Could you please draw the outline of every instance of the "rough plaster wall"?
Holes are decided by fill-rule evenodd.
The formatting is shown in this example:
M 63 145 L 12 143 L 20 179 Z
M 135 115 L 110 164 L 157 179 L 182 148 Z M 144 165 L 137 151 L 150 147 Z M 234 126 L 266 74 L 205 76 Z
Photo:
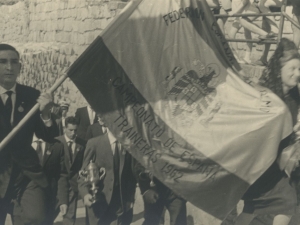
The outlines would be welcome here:
M 1 28 L 0 42 L 12 44 L 20 51 L 23 65 L 22 71 L 19 78 L 19 82 L 36 88 L 43 91 L 49 89 L 52 85 L 89 45 L 113 19 L 127 3 L 127 1 L 95 0 L 25 0 L 12 5 L 4 5 L 0 6 L 0 30 Z M 55 103 L 62 99 L 67 99 L 71 104 L 69 115 L 74 114 L 76 108 L 86 105 L 86 101 L 71 81 L 68 78 L 58 89 L 55 93 Z

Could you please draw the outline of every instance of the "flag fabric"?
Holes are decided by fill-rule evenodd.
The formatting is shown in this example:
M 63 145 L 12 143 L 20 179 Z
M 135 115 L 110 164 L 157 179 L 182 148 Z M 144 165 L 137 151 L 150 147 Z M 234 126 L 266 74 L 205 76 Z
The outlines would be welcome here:
M 248 188 L 276 159 L 279 142 L 293 131 L 290 113 L 282 101 L 268 89 L 243 81 L 237 73 L 239 67 L 205 0 L 132 0 L 124 9 L 91 45 L 87 49 L 70 68 L 68 72 L 69 76 L 94 109 L 104 114 L 104 120 L 112 132 L 128 151 L 160 180 L 177 194 L 201 209 L 220 219 L 224 218 L 237 203 Z

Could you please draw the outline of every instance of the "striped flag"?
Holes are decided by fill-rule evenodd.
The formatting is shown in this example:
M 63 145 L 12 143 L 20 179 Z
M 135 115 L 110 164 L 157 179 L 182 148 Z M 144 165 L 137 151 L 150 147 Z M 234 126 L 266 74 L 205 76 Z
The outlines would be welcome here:
M 224 218 L 237 203 L 247 189 L 276 159 L 279 142 L 291 133 L 292 129 L 291 117 L 288 110 L 280 99 L 268 89 L 244 82 L 237 74 L 238 66 L 205 0 L 132 0 L 124 9 L 68 70 L 69 76 L 95 110 L 104 113 L 104 119 L 110 129 L 127 150 L 162 182 L 176 193 L 203 210 L 220 219 Z

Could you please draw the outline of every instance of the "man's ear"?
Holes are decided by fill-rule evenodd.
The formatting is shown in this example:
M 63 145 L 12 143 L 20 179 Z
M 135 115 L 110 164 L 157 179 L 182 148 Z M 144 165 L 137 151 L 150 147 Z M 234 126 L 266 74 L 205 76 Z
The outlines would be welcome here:
M 22 64 L 23 63 L 19 62 L 19 76 L 22 68 Z

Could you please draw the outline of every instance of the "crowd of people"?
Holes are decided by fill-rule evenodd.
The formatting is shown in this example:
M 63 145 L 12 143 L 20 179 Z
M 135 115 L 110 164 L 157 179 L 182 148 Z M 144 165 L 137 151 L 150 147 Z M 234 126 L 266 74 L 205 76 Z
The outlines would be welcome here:
M 90 105 L 77 109 L 74 116 L 67 115 L 70 105 L 65 99 L 54 105 L 52 96 L 16 82 L 21 69 L 20 57 L 19 53 L 13 46 L 6 44 L 0 44 L 0 140 L 1 142 L 38 101 L 39 109 L 10 142 L 0 151 L 0 224 L 5 224 L 6 216 L 10 214 L 14 225 L 36 224 L 48 225 L 52 224 L 59 213 L 63 214 L 63 224 L 75 224 L 78 199 L 82 199 L 86 209 L 86 224 L 111 224 L 126 225 L 132 222 L 136 188 L 138 186 L 144 201 L 144 225 L 154 225 L 163 224 L 165 209 L 170 213 L 170 225 L 187 225 L 186 201 L 167 187 L 130 155 L 123 147 L 106 125 L 101 112 L 95 112 Z M 266 67 L 260 81 L 261 85 L 269 88 L 286 104 L 292 115 L 295 132 L 283 140 L 278 147 L 278 158 L 270 167 L 247 191 L 243 196 L 244 204 L 243 212 L 237 216 L 236 208 L 221 224 L 234 224 L 238 225 L 257 224 L 262 217 L 266 224 L 281 225 L 288 225 L 292 216 L 296 214 L 298 201 L 297 193 L 300 179 L 298 169 L 298 160 L 293 161 L 291 173 L 287 173 L 285 169 L 280 167 L 280 156 L 282 151 L 289 146 L 293 146 L 299 138 L 298 108 L 300 102 L 298 86 L 300 78 L 300 56 L 298 49 L 300 42 L 300 33 L 294 32 L 294 42 L 283 37 L 268 63 L 265 55 L 260 59 Z M 252 19 L 241 17 L 232 27 L 234 36 L 241 27 L 250 32 L 257 32 L 261 40 L 277 38 L 272 29 L 278 29 L 272 18 L 267 20 L 270 31 L 253 26 Z M 271 6 L 281 7 L 276 0 L 262 0 L 258 1 L 241 0 L 241 6 L 233 13 L 254 12 L 269 12 Z M 98 192 L 91 193 L 91 183 L 84 177 L 80 175 L 82 171 L 87 171 L 92 161 L 99 168 L 105 168 L 105 177 L 101 183 Z M 225 13 L 229 13 L 231 4 L 225 1 L 217 1 L 216 9 Z M 292 1 L 294 16 L 299 22 L 300 18 L 298 1 Z M 226 21 L 222 19 L 219 24 L 222 30 Z
M 215 14 L 235 15 L 240 14 L 257 14 L 257 16 L 249 16 L 235 17 L 235 18 L 227 32 L 228 38 L 235 39 L 238 32 L 242 27 L 244 30 L 244 35 L 245 39 L 252 40 L 252 33 L 257 34 L 260 41 L 269 40 L 276 40 L 278 33 L 279 33 L 278 26 L 275 20 L 274 16 L 264 16 L 260 17 L 259 14 L 265 14 L 273 12 L 281 12 L 281 9 L 283 2 L 282 0 L 207 0 L 208 4 Z M 252 64 L 260 66 L 266 66 L 271 43 L 266 43 L 261 58 L 256 61 L 252 62 L 251 56 L 253 44 L 252 42 L 246 42 L 245 49 L 245 53 L 243 57 L 239 54 L 237 42 L 231 42 L 232 51 L 239 63 Z M 292 6 L 293 20 L 297 22 L 300 26 L 300 1 L 296 0 L 287 0 L 287 6 Z M 298 48 L 300 45 L 300 31 L 296 26 L 292 24 L 293 38 L 295 44 Z M 220 18 L 216 21 L 225 35 L 225 28 L 224 28 L 227 18 Z M 258 18 L 262 18 L 261 26 L 255 23 L 254 23 Z
M 40 94 L 37 90 L 17 83 L 16 80 L 20 72 L 21 66 L 18 52 L 12 45 L 0 44 L 0 94 L 2 101 L 0 101 L 0 140 L 3 140 L 12 129 L 28 112 L 35 105 L 36 101 L 40 104 L 40 111 L 35 114 L 0 153 L 0 224 L 5 224 L 7 214 L 9 213 L 14 225 L 40 224 L 47 225 L 53 224 L 55 219 L 60 212 L 63 217 L 63 224 L 75 224 L 78 199 L 83 199 L 86 210 L 86 224 L 131 224 L 133 216 L 133 207 L 137 184 L 139 184 L 145 207 L 144 224 L 163 224 L 165 210 L 169 211 L 171 224 L 183 225 L 187 224 L 186 213 L 186 201 L 174 193 L 154 177 L 125 151 L 101 118 L 101 114 L 94 111 L 90 105 L 77 109 L 74 116 L 67 115 L 70 105 L 65 99 L 54 105 L 50 94 Z M 101 192 L 94 196 L 90 193 L 90 183 L 83 177 L 79 176 L 79 172 L 88 168 L 91 160 L 99 167 L 104 167 L 106 171 Z M 96 197 L 97 201 L 92 200 Z

